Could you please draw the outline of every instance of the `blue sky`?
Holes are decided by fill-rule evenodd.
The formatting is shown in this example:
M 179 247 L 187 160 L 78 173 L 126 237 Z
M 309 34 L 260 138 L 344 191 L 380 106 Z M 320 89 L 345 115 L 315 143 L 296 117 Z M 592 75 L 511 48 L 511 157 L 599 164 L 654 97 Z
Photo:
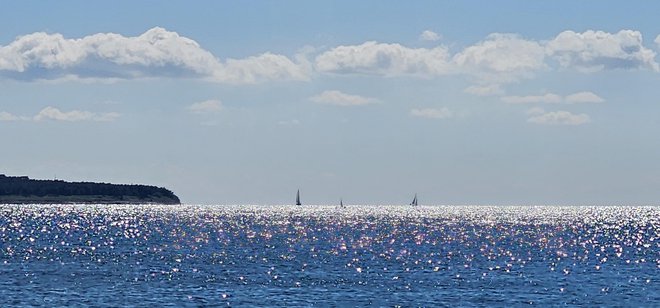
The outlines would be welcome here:
M 185 203 L 290 203 L 299 188 L 305 203 L 336 203 L 341 197 L 348 203 L 406 203 L 416 191 L 422 204 L 655 204 L 660 196 L 660 105 L 660 42 L 657 4 L 596 1 L 556 1 L 544 3 L 525 1 L 435 1 L 407 3 L 391 1 L 332 2 L 286 1 L 202 2 L 119 1 L 112 3 L 19 1 L 4 4 L 0 16 L 0 172 L 37 178 L 155 184 L 173 189 Z

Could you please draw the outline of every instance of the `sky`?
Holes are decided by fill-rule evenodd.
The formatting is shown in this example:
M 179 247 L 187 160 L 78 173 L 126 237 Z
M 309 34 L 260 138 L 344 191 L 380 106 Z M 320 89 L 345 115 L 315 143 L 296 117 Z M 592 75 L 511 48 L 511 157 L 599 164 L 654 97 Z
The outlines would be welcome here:
M 345 204 L 407 204 L 417 192 L 421 204 L 550 204 L 573 205 L 604 204 L 657 204 L 660 199 L 660 65 L 660 3 L 608 1 L 193 1 L 17 1 L 2 3 L 0 23 L 0 173 L 38 178 L 158 185 L 171 189 L 187 204 L 285 204 L 293 202 L 298 188 L 304 204 L 336 204 L 342 197 Z

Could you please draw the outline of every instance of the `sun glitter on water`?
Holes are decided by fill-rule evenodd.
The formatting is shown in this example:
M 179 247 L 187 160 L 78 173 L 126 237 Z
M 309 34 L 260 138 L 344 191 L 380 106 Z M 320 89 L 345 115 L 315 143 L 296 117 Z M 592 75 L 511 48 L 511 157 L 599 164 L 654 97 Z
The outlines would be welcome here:
M 285 305 L 335 304 L 340 305 L 404 305 L 411 302 L 424 306 L 445 303 L 473 305 L 566 304 L 609 305 L 614 300 L 625 305 L 658 303 L 660 258 L 657 227 L 660 220 L 660 209 L 656 207 L 458 206 L 349 206 L 341 209 L 333 206 L 212 206 L 90 205 L 1 205 L 0 210 L 1 275 L 5 280 L 1 294 L 5 304 L 29 305 L 43 303 L 44 298 L 54 305 L 87 298 L 106 304 L 120 304 L 110 290 L 125 289 L 121 304 L 168 303 L 190 304 Z M 16 298 L 27 289 L 32 291 L 30 296 Z

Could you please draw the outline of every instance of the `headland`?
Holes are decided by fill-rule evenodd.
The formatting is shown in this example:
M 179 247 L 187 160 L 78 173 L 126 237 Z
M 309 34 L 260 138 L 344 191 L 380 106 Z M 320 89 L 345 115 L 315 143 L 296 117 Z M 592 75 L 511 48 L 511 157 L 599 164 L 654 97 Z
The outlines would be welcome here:
M 171 191 L 165 188 L 147 185 L 99 183 L 89 182 L 68 182 L 61 180 L 41 180 L 31 179 L 26 176 L 7 176 L 0 173 L 0 204 L 70 204 L 74 203 L 95 204 L 180 204 L 179 198 Z

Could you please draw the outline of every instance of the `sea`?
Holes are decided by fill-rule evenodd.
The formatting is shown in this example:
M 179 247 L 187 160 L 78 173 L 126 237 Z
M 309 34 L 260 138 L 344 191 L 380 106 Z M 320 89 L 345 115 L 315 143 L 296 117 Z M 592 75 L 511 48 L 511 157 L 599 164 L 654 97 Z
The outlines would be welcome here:
M 219 307 L 226 306 L 249 307 L 356 307 L 462 307 L 509 306 L 660 307 L 660 207 L 648 206 L 437 206 L 349 205 L 342 208 L 332 205 L 167 205 L 0 205 L 0 306 L 91 307 Z

